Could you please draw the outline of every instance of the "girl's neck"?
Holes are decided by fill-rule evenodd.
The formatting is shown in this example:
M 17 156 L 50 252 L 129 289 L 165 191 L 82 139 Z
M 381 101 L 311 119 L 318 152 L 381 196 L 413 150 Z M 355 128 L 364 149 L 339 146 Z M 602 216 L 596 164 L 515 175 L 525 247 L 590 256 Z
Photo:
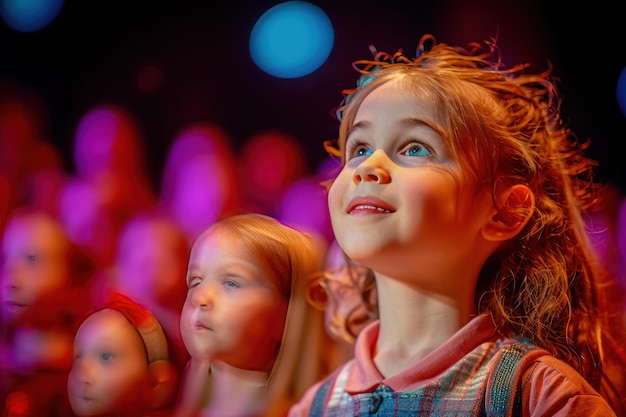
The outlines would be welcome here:
M 385 277 L 377 276 L 377 284 L 380 324 L 374 360 L 383 375 L 390 376 L 420 360 L 439 347 L 467 323 L 475 313 L 472 291 L 459 285 L 459 291 L 443 294 L 430 291 Z
M 264 372 L 246 370 L 233 367 L 223 363 L 213 363 L 211 366 L 211 393 L 209 405 L 202 411 L 207 412 L 211 415 L 218 415 L 224 417 L 239 417 L 237 416 L 260 414 L 265 408 L 268 394 L 267 390 L 268 374 Z
M 252 387 L 263 387 L 267 384 L 268 375 L 266 372 L 246 370 L 245 369 L 237 368 L 221 362 L 215 362 L 211 364 L 211 376 L 214 381 L 227 381 L 237 385 L 239 384 Z

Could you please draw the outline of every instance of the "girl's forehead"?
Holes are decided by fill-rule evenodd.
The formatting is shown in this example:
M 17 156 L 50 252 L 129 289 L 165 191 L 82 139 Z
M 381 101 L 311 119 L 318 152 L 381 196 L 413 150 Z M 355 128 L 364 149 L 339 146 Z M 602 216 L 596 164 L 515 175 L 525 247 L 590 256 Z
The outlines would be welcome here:
M 353 118 L 363 111 L 364 107 L 373 105 L 378 106 L 384 106 L 388 103 L 392 103 L 402 101 L 410 105 L 411 110 L 419 111 L 421 115 L 425 115 L 441 124 L 442 120 L 441 116 L 442 104 L 440 97 L 428 83 L 422 83 L 419 79 L 404 76 L 387 79 L 379 83 L 374 83 L 370 86 L 365 87 L 361 93 L 359 99 L 354 100 L 352 112 Z
M 416 110 L 427 113 L 433 117 L 435 116 L 435 109 L 436 105 L 431 94 L 420 88 L 414 88 L 410 85 L 397 79 L 387 82 L 368 92 L 360 104 L 357 113 L 366 105 L 373 102 L 380 102 L 384 105 L 388 103 L 404 102 L 410 106 L 406 111 L 412 111 Z
M 202 264 L 210 263 L 211 265 L 222 264 L 227 262 L 235 262 L 244 263 L 250 265 L 257 265 L 258 261 L 252 248 L 250 248 L 246 241 L 238 238 L 236 235 L 227 230 L 218 228 L 208 230 L 202 234 L 200 236 L 193 245 L 190 256 L 190 262 L 205 266 L 210 266 Z
M 136 333 L 136 329 L 121 312 L 110 308 L 105 308 L 92 313 L 89 317 L 87 317 L 81 326 L 79 334 L 84 337 L 90 338 L 97 334 L 113 340 L 127 339 L 128 335 L 132 335 Z
M 58 224 L 47 218 L 42 216 L 27 216 L 29 217 L 17 218 L 8 224 L 3 237 L 3 247 L 7 249 L 20 245 L 22 246 L 26 245 L 39 250 L 53 252 L 68 250 L 69 242 L 63 231 Z
M 211 227 L 200 234 L 194 243 L 192 249 L 192 254 L 195 253 L 209 251 L 224 251 L 228 252 L 237 251 L 241 251 L 245 248 L 241 242 L 237 242 L 236 237 L 231 232 L 220 227 Z
M 346 121 L 348 125 L 344 126 L 344 141 L 355 132 L 363 129 L 373 128 L 396 129 L 411 129 L 417 125 L 428 126 L 441 136 L 445 141 L 448 136 L 448 130 L 444 115 L 439 111 L 439 107 L 433 100 L 426 96 L 409 89 L 402 82 L 390 81 L 366 92 L 354 110 L 353 117 Z

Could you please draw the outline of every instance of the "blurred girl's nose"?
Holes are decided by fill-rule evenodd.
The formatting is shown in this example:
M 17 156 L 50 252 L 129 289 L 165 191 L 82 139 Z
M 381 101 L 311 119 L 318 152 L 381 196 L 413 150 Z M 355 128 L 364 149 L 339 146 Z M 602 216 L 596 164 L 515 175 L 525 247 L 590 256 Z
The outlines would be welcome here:
M 354 173 L 353 180 L 355 184 L 357 184 L 363 181 L 370 181 L 385 184 L 391 182 L 391 177 L 388 170 L 385 167 L 385 163 L 391 162 L 383 150 L 377 150 L 364 160 L 357 168 Z
M 2 287 L 9 288 L 15 288 L 19 286 L 20 280 L 19 278 L 21 274 L 18 271 L 16 267 L 9 264 L 4 264 L 0 273 L 0 282 L 2 285 Z
M 197 307 L 207 309 L 212 307 L 214 298 L 215 297 L 216 289 L 211 284 L 207 283 L 202 283 L 194 288 L 192 294 L 192 304 Z
M 73 361 L 70 375 L 71 374 L 75 381 L 82 383 L 89 383 L 92 370 L 91 371 L 92 366 L 90 365 L 89 361 L 82 359 L 78 358 Z

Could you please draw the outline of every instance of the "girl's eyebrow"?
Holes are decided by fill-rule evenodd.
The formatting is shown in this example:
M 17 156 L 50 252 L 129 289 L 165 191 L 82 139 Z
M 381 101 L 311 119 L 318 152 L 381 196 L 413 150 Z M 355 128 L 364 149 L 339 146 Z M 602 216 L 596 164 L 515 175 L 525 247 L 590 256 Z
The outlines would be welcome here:
M 440 136 L 443 137 L 446 135 L 444 129 L 432 120 L 426 120 L 419 118 L 409 117 L 398 120 L 398 124 L 405 128 L 411 128 L 421 126 L 428 128 L 432 130 Z M 361 120 L 353 125 L 348 135 L 349 136 L 354 132 L 362 129 L 366 129 L 370 127 L 371 123 L 366 120 Z
M 363 129 L 366 129 L 371 126 L 371 123 L 365 119 L 354 124 L 353 125 L 350 130 L 348 135 L 352 134 L 355 130 L 356 131 Z
M 442 137 L 445 136 L 445 132 L 438 124 L 431 120 L 426 120 L 418 118 L 408 117 L 400 120 L 399 122 L 403 127 L 410 128 L 418 126 L 422 126 L 430 129 Z

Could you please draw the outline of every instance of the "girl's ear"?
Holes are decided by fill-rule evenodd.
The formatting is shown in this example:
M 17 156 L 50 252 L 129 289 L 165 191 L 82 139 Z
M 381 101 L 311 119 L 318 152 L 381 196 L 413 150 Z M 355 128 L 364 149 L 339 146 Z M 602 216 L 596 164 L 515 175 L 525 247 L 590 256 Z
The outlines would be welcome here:
M 483 227 L 481 231 L 484 238 L 489 241 L 503 241 L 515 237 L 528 222 L 535 209 L 535 199 L 534 194 L 527 185 L 518 184 L 511 187 L 502 194 L 502 207 Z
M 177 394 L 178 379 L 179 375 L 173 364 L 165 360 L 158 360 L 153 362 L 149 366 L 149 375 L 150 377 L 149 386 L 146 393 L 146 403 L 151 410 L 155 410 L 164 409 L 172 406 L 174 400 Z

